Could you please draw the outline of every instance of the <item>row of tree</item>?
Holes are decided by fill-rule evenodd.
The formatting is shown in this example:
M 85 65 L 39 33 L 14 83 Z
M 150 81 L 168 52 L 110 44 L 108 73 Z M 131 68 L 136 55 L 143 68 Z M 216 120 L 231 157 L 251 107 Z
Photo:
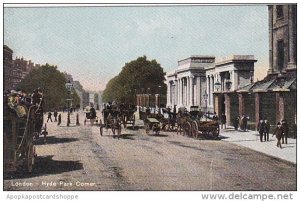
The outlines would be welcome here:
M 43 92 L 44 98 L 44 110 L 46 111 L 53 110 L 59 107 L 67 106 L 67 102 L 66 100 L 68 97 L 68 92 L 65 86 L 67 80 L 63 73 L 58 70 L 56 66 L 51 65 L 47 64 L 41 66 L 40 68 L 34 69 L 20 82 L 18 88 L 24 90 L 28 93 L 32 93 L 34 89 L 41 88 Z M 80 98 L 76 93 L 74 89 L 71 94 L 72 102 L 74 106 L 80 104 Z
M 155 60 L 148 61 L 146 56 L 137 58 L 137 59 L 125 64 L 120 73 L 109 81 L 106 88 L 103 92 L 103 102 L 116 101 L 122 103 L 130 103 L 134 104 L 136 99 L 136 94 L 140 94 L 145 93 L 154 95 L 155 94 L 159 94 L 163 97 L 161 101 L 164 101 L 166 96 L 166 91 L 167 87 L 165 83 L 164 84 L 166 74 L 160 64 Z

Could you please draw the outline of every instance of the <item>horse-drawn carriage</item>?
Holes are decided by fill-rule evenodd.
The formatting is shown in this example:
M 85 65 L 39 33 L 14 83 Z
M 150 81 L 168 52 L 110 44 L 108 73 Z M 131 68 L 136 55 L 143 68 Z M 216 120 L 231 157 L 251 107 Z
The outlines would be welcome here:
M 98 123 L 98 118 L 96 113 L 96 109 L 95 111 L 94 107 L 87 106 L 87 108 L 86 106 L 84 110 L 85 116 L 84 125 L 86 125 L 86 122 L 89 121 L 90 121 L 91 125 L 94 125 L 95 122 Z
M 135 106 L 133 105 L 127 105 L 123 104 L 119 106 L 120 110 L 120 115 L 122 119 L 122 123 L 125 129 L 128 125 L 132 125 L 133 129 L 135 125 L 135 111 L 136 113 Z
M 104 123 L 100 118 L 100 125 L 99 123 L 100 129 L 100 134 L 102 137 L 103 133 L 103 129 L 105 128 L 107 132 L 110 128 L 114 137 L 116 133 L 119 139 L 121 133 L 122 115 L 121 117 L 120 109 L 116 106 L 111 106 L 113 107 L 108 107 L 103 109 L 102 114 L 103 112 L 103 117 Z
M 154 108 L 150 109 L 152 108 L 146 107 L 148 108 L 142 108 L 139 110 L 140 118 L 144 123 L 144 127 L 146 134 L 149 134 L 151 130 L 154 134 L 158 135 L 160 133 L 161 127 L 161 122 L 163 119 L 164 118 L 162 114 L 158 113 L 156 113 Z M 152 109 L 152 113 L 151 111 Z
M 219 125 L 218 121 L 214 120 L 205 121 L 201 120 L 202 115 L 198 107 L 199 106 L 191 106 L 190 111 L 191 112 L 184 111 L 180 111 L 177 116 L 178 131 L 181 133 L 181 129 L 183 131 L 183 135 L 187 135 L 192 137 L 197 138 L 201 135 L 207 136 L 211 135 L 215 138 L 217 138 L 220 132 Z
M 5 172 L 9 172 L 14 171 L 19 167 L 23 165 L 28 172 L 32 172 L 34 161 L 36 156 L 36 152 L 34 144 L 34 140 L 39 138 L 40 135 L 44 135 L 44 141 L 46 141 L 46 135 L 49 133 L 46 131 L 46 127 L 47 126 L 43 127 L 43 99 L 42 95 L 35 92 L 32 99 L 24 97 L 20 94 L 15 92 L 10 92 L 12 93 L 4 95 L 4 117 L 3 121 L 4 141 L 4 164 Z

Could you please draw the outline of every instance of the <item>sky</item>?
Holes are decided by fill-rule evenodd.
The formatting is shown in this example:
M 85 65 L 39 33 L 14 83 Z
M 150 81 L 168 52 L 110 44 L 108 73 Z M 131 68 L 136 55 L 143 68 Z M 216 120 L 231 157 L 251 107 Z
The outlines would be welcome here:
M 155 59 L 167 73 L 176 69 L 178 60 L 194 55 L 214 55 L 218 59 L 226 56 L 239 54 L 252 55 L 259 61 L 255 64 L 255 79 L 262 79 L 266 74 L 268 66 L 268 8 L 265 4 L 253 5 L 223 5 L 173 6 L 169 5 L 149 6 L 129 6 L 99 7 L 75 6 L 48 7 L 44 3 L 42 7 L 4 7 L 4 44 L 9 46 L 14 52 L 13 57 L 23 57 L 27 60 L 31 60 L 35 63 L 42 64 L 48 63 L 57 66 L 60 71 L 69 73 L 83 85 L 84 89 L 96 91 L 105 89 L 107 82 L 119 73 L 125 64 L 145 54 L 149 60 Z

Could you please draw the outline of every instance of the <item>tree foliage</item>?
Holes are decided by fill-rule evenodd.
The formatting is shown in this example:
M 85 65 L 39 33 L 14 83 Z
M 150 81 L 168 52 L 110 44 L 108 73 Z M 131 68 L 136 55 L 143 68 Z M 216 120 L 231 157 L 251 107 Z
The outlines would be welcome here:
M 165 79 L 165 73 L 163 69 L 159 63 L 155 60 L 148 61 L 146 56 L 137 58 L 137 59 L 125 64 L 120 73 L 109 81 L 103 93 L 103 100 L 106 102 L 114 100 L 118 102 L 131 103 L 135 103 L 135 95 L 140 93 L 161 94 L 164 98 L 166 94 L 166 84 L 164 83 Z
M 47 110 L 52 110 L 55 108 L 62 106 L 67 105 L 66 98 L 67 100 L 68 94 L 65 85 L 67 81 L 63 73 L 57 70 L 57 66 L 53 66 L 48 64 L 44 64 L 40 68 L 34 69 L 22 80 L 18 87 L 18 88 L 23 89 L 28 93 L 32 93 L 34 89 L 41 88 L 43 92 L 44 98 L 44 108 L 47 112 Z M 72 96 L 73 100 L 73 104 L 79 104 L 80 100 L 79 96 L 75 92 Z

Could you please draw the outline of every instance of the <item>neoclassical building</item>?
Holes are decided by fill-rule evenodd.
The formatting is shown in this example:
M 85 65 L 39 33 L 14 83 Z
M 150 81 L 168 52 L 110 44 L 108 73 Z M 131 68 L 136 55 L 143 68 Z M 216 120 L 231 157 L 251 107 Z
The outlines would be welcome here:
M 254 63 L 258 60 L 255 60 L 253 55 L 235 55 L 224 58 L 216 62 L 214 56 L 195 55 L 178 61 L 178 66 L 175 71 L 168 73 L 166 77 L 167 83 L 167 107 L 174 108 L 185 107 L 188 111 L 191 106 L 199 106 L 203 112 L 215 112 L 214 103 L 214 98 L 213 94 L 217 90 L 221 92 L 233 91 L 240 87 L 244 86 L 250 83 L 253 77 L 254 67 Z

